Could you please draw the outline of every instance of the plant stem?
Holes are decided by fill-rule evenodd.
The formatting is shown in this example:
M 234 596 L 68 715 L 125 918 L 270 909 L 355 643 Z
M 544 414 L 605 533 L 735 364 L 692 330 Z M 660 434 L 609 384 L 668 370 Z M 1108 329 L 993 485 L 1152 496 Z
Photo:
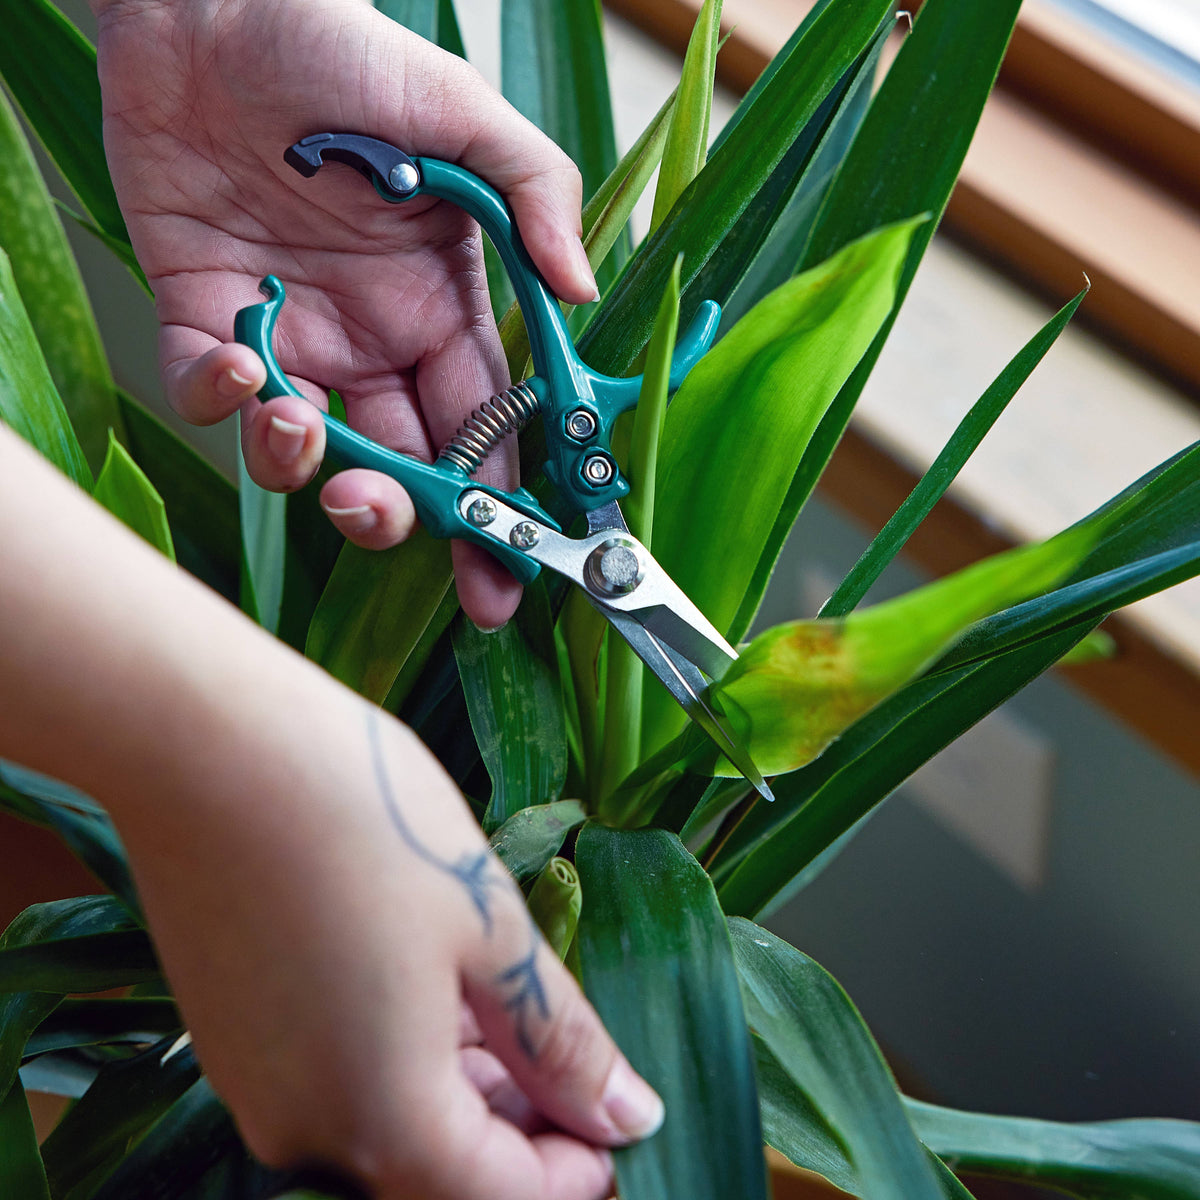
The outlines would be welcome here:
M 678 326 L 682 255 L 676 259 L 664 291 L 647 351 L 642 387 L 634 417 L 627 474 L 632 488 L 623 508 L 631 533 L 649 549 L 652 539 L 657 456 L 667 406 L 670 367 Z M 610 631 L 608 636 L 603 739 L 598 763 L 597 792 L 603 813 L 605 800 L 640 761 L 643 675 L 642 663 L 623 639 Z

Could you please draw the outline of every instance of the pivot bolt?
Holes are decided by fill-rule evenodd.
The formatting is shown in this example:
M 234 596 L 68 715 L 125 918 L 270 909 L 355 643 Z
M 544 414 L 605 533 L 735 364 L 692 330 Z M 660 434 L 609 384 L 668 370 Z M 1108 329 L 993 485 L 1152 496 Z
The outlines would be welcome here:
M 585 577 L 591 589 L 601 595 L 612 596 L 628 595 L 638 587 L 643 577 L 642 564 L 634 544 L 624 539 L 612 538 L 597 546 L 590 554 L 585 565 Z
M 614 477 L 616 469 L 612 460 L 605 454 L 598 453 L 589 456 L 583 461 L 582 472 L 585 480 L 594 487 L 602 487 L 610 483 Z
M 597 427 L 596 419 L 590 411 L 581 408 L 573 411 L 566 417 L 566 431 L 571 438 L 579 442 L 585 442 L 595 434 Z
M 390 170 L 388 177 L 388 185 L 398 192 L 407 192 L 415 188 L 419 182 L 419 175 L 414 165 L 410 163 L 399 163 Z
M 480 498 L 473 501 L 469 506 L 466 514 L 469 522 L 476 527 L 483 527 L 489 525 L 496 519 L 497 513 L 496 505 L 492 500 L 485 498 Z
M 513 526 L 509 535 L 509 539 L 512 545 L 519 549 L 528 549 L 536 545 L 539 540 L 539 531 L 536 525 L 527 521 L 522 521 Z

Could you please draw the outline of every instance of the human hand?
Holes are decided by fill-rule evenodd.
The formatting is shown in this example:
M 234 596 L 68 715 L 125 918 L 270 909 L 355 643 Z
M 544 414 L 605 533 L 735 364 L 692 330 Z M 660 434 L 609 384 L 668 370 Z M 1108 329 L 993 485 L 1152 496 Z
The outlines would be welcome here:
M 324 454 L 324 428 L 316 409 L 293 397 L 255 401 L 266 372 L 254 351 L 230 341 L 235 310 L 257 301 L 256 282 L 270 272 L 283 278 L 289 295 L 275 339 L 279 363 L 305 397 L 325 409 L 330 387 L 339 391 L 351 425 L 388 447 L 431 459 L 473 408 L 509 383 L 491 313 L 478 229 L 458 208 L 428 197 L 386 206 L 356 173 L 331 170 L 303 183 L 281 160 L 284 149 L 303 136 L 328 129 L 358 132 L 466 166 L 496 187 L 511 204 L 527 248 L 553 291 L 574 304 L 594 299 L 597 291 L 579 238 L 581 180 L 570 160 L 483 82 L 476 70 L 390 21 L 364 0 L 92 0 L 100 19 L 99 52 L 107 153 L 135 251 L 151 283 L 161 324 L 160 356 L 169 402 L 189 422 L 208 425 L 241 408 L 243 451 L 250 476 L 270 490 L 291 491 L 311 480 Z M 401 485 L 378 473 L 348 469 L 326 483 L 320 501 L 341 532 L 359 545 L 378 550 L 404 540 L 416 518 Z M 453 551 L 460 598 L 467 614 L 484 629 L 501 625 L 516 608 L 520 587 L 483 549 L 457 542 Z M 517 480 L 512 442 L 493 453 L 478 477 L 509 489 Z
M 661 1115 L 661 1103 L 629 1070 L 576 985 L 531 924 L 519 891 L 489 852 L 460 798 L 414 735 L 357 701 L 324 709 L 318 747 L 307 729 L 288 775 L 234 818 L 191 829 L 183 846 L 161 825 L 139 825 L 129 842 L 153 933 L 205 1070 L 235 1115 L 250 1148 L 270 1166 L 331 1166 L 361 1184 L 374 1200 L 595 1200 L 610 1195 L 611 1161 L 603 1149 L 652 1131 Z M 237 764 L 238 796 L 261 767 Z M 274 745 L 264 751 L 274 773 L 287 751 Z M 341 753 L 321 755 L 326 736 Z

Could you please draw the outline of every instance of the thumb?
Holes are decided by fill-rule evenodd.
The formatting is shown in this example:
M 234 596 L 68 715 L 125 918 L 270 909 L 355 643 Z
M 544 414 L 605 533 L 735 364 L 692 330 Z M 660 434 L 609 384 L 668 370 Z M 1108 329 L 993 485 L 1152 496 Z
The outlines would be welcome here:
M 551 288 L 562 299 L 579 305 L 599 298 L 595 280 L 581 241 L 582 178 L 575 164 L 556 144 L 491 88 L 475 68 L 377 14 L 381 24 L 375 50 L 393 60 L 387 77 L 403 84 L 379 90 L 378 135 L 404 147 L 409 153 L 449 159 L 469 169 L 497 189 L 511 206 L 526 249 Z
M 530 924 L 527 948 L 505 959 L 489 941 L 484 960 L 466 972 L 466 999 L 476 1016 L 490 1050 L 502 1061 L 529 1100 L 543 1115 L 565 1129 L 600 1145 L 619 1146 L 649 1137 L 661 1126 L 664 1115 L 663 1102 L 621 1054 L 576 982 Z

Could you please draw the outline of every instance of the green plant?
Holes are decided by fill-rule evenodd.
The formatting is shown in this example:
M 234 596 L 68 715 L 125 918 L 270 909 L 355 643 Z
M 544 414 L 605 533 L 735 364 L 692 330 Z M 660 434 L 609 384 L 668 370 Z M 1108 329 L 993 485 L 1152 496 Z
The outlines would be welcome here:
M 758 634 L 712 695 L 775 781 L 776 805 L 757 803 L 586 605 L 539 580 L 505 630 L 485 635 L 457 616 L 445 546 L 422 535 L 382 555 L 337 544 L 308 493 L 270 497 L 243 479 L 240 494 L 113 383 L 73 262 L 17 121 L 1 105 L 0 416 L 133 527 L 329 670 L 415 727 L 455 774 L 552 943 L 572 962 L 617 1040 L 668 1101 L 668 1123 L 657 1137 L 617 1156 L 622 1196 L 763 1197 L 762 1141 L 871 1200 L 968 1195 L 944 1163 L 1039 1180 L 1081 1196 L 1200 1197 L 1200 1128 L 1166 1120 L 1074 1128 L 934 1110 L 904 1100 L 850 1001 L 821 967 L 749 920 L 808 880 L 847 832 L 922 762 L 1081 641 L 1109 611 L 1200 570 L 1200 446 L 1185 450 L 1073 528 L 871 609 L 856 607 L 1077 308 L 1079 296 L 1030 341 L 968 415 L 940 459 L 815 619 Z M 733 642 L 746 637 L 784 538 L 836 445 L 936 225 L 1011 32 L 1020 0 L 928 0 L 879 90 L 871 87 L 892 13 L 881 0 L 821 0 L 705 155 L 719 3 L 704 4 L 678 92 L 621 162 L 615 162 L 595 4 L 504 0 L 505 31 L 534 33 L 535 56 L 509 45 L 505 78 L 517 104 L 546 125 L 585 169 L 587 242 L 607 292 L 597 310 L 571 315 L 585 359 L 615 375 L 643 356 L 647 386 L 626 438 L 631 523 L 671 574 Z M 280 1184 L 253 1163 L 186 1049 L 163 1059 L 182 1031 L 144 930 L 119 841 L 102 810 L 76 791 L 0 763 L 0 805 L 57 831 L 113 893 L 34 907 L 8 928 L 0 950 L 0 1166 L 22 1195 L 104 1199 L 143 1191 L 185 1197 L 270 1195 Z M 0 47 L 0 74 L 81 204 L 77 215 L 136 271 L 102 157 L 92 50 L 46 0 L 0 0 L 9 37 Z M 725 335 L 667 408 L 664 369 L 677 327 L 706 297 L 726 304 Z M 40 1150 L 34 1145 L 18 1066 L 28 1084 L 83 1095 Z M 380 8 L 460 51 L 450 0 L 380 1 Z M 652 233 L 635 252 L 624 229 L 633 202 L 662 158 Z M 528 355 L 518 314 L 500 322 L 514 375 Z M 123 999 L 68 998 L 132 984 Z

